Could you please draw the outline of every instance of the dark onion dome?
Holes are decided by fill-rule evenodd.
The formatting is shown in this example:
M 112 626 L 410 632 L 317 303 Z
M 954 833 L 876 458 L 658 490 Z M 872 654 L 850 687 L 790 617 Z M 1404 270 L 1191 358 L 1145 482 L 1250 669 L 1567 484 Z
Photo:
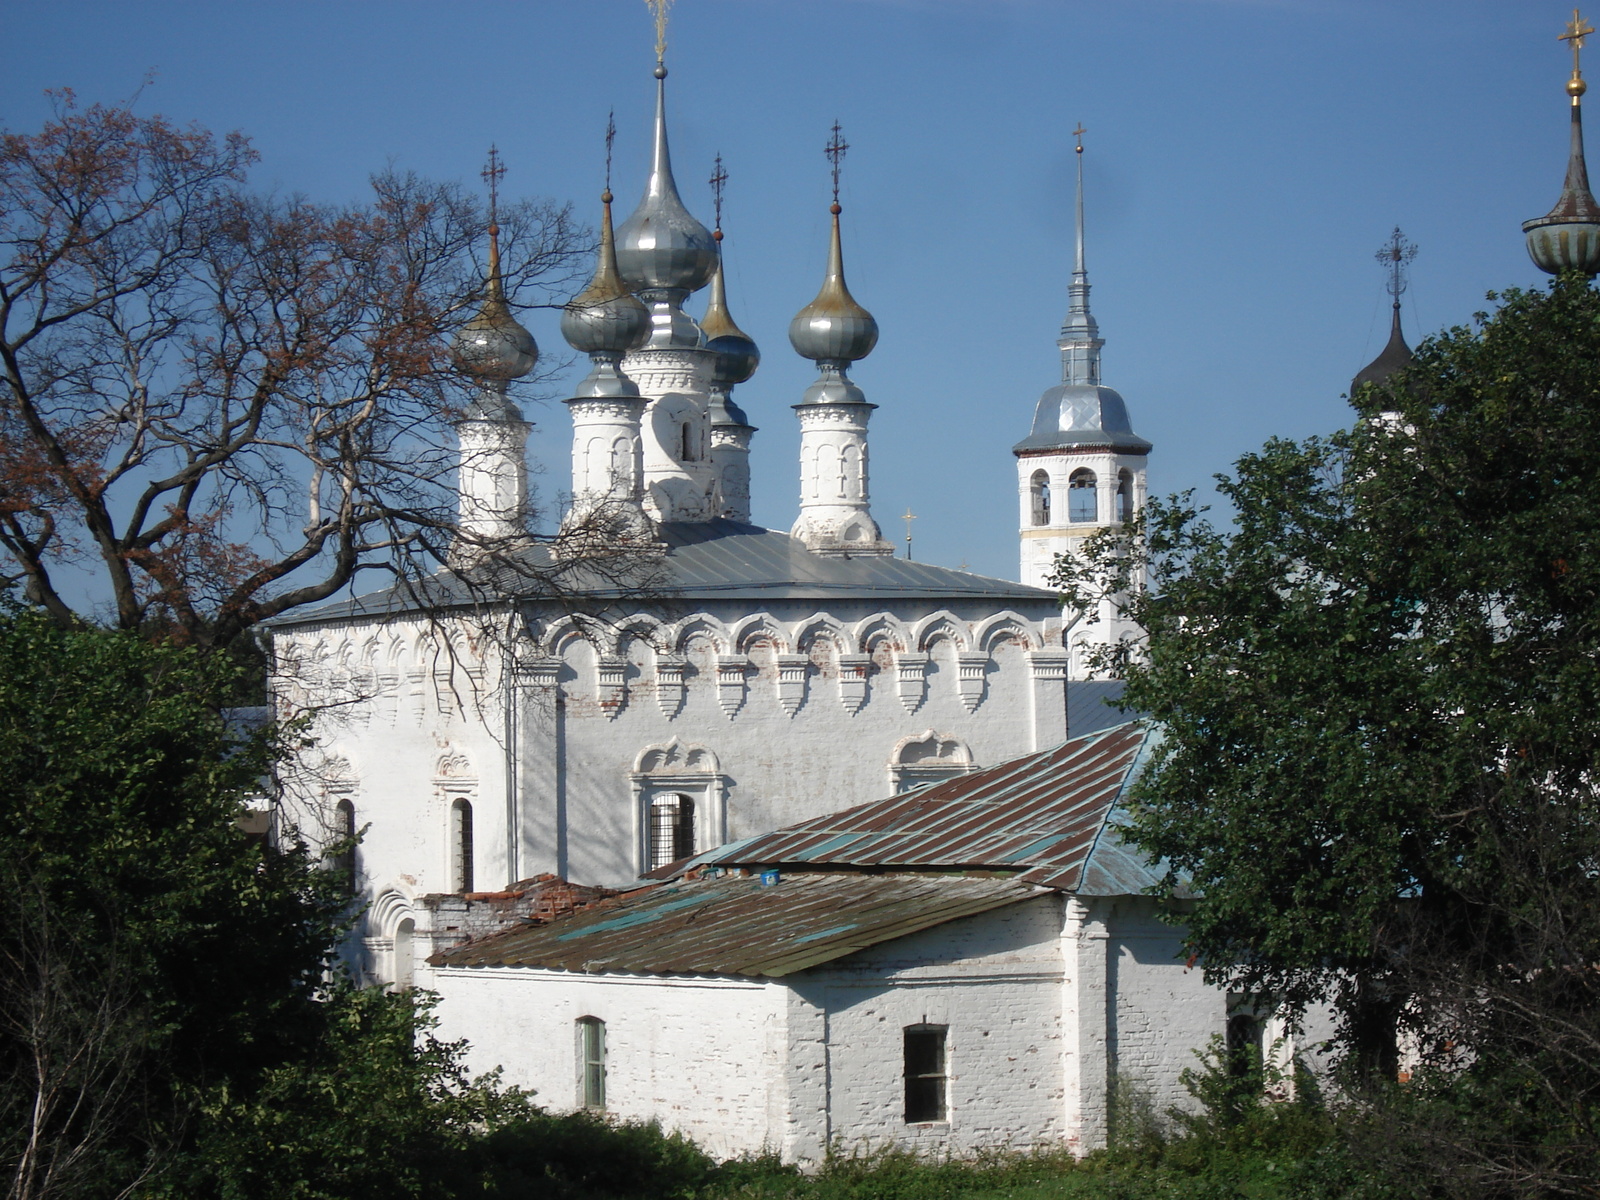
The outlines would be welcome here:
M 645 193 L 636 210 L 618 229 L 617 255 L 622 277 L 635 292 L 662 289 L 694 292 L 710 281 L 717 262 L 717 248 L 710 231 L 688 212 L 678 193 L 671 169 L 664 110 L 665 66 L 655 68 L 658 82 L 653 163 Z
M 1046 390 L 1038 403 L 1031 434 L 1013 448 L 1017 451 L 1081 447 L 1106 447 L 1119 453 L 1148 454 L 1153 444 L 1133 433 L 1124 399 L 1115 390 L 1098 384 L 1064 383 Z
M 565 306 L 561 319 L 561 331 L 566 341 L 577 351 L 588 354 L 623 354 L 641 344 L 650 332 L 649 310 L 625 286 L 618 270 L 611 216 L 612 195 L 608 188 L 602 195 L 602 223 L 595 273 L 586 289 Z
M 1412 364 L 1414 356 L 1403 336 L 1401 326 L 1400 306 L 1397 302 L 1393 307 L 1390 337 L 1387 344 L 1377 357 L 1357 374 L 1352 381 L 1350 390 L 1352 395 L 1364 384 L 1382 385 L 1398 371 Z
M 839 214 L 840 206 L 836 203 L 831 206 L 832 230 L 826 278 L 816 298 L 793 318 L 789 330 L 790 343 L 799 355 L 820 363 L 847 364 L 865 358 L 875 346 L 879 332 L 875 318 L 851 296 L 844 278 Z
M 1587 88 L 1577 71 L 1565 86 L 1572 99 L 1571 110 L 1569 163 L 1562 193 L 1556 204 L 1546 216 L 1523 223 L 1528 251 L 1535 265 L 1547 273 L 1556 274 L 1564 270 L 1578 270 L 1590 276 L 1600 273 L 1600 208 L 1590 190 L 1584 154 L 1580 97 Z
M 721 230 L 714 234 L 718 242 L 719 258 L 711 281 L 708 308 L 700 324 L 708 349 L 717 353 L 712 382 L 725 388 L 745 382 L 753 375 L 760 361 L 760 353 L 754 341 L 738 327 L 732 318 L 726 303 L 724 272 L 720 254 Z
M 484 383 L 467 414 L 470 420 L 522 420 L 521 412 L 505 397 L 505 384 L 532 371 L 538 359 L 538 348 L 531 334 L 512 316 L 505 298 L 500 267 L 497 225 L 490 224 L 489 262 L 484 301 L 477 314 L 458 331 L 452 346 L 452 356 L 458 369 Z

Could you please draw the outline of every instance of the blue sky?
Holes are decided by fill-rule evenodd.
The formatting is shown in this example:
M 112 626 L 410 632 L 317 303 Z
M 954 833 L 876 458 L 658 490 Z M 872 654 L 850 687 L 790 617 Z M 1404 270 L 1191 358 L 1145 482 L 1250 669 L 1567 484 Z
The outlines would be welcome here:
M 1342 392 L 1387 337 L 1387 299 L 1373 255 L 1396 223 L 1421 247 L 1404 313 L 1410 337 L 1468 321 L 1489 289 L 1538 283 L 1518 227 L 1553 204 L 1565 169 L 1567 53 L 1556 39 L 1571 8 L 1536 0 L 678 0 L 669 33 L 669 111 L 679 188 L 709 225 L 711 157 L 720 151 L 730 174 L 724 220 L 733 314 L 764 350 L 763 367 L 737 394 L 756 426 L 753 495 L 756 521 L 786 529 L 795 515 L 798 434 L 792 409 L 813 373 L 787 346 L 788 319 L 816 293 L 825 253 L 829 177 L 821 148 L 836 117 L 850 142 L 843 187 L 848 279 L 883 330 L 878 348 L 853 374 L 879 408 L 871 426 L 874 512 L 894 539 L 915 510 L 916 558 L 1013 578 L 1017 572 L 1014 443 L 1027 433 L 1038 394 L 1060 378 L 1055 336 L 1065 310 L 1071 236 L 1071 128 L 1084 123 L 1092 304 L 1105 338 L 1105 381 L 1126 397 L 1136 430 L 1153 442 L 1152 490 L 1198 488 L 1266 438 L 1327 432 L 1347 422 Z M 36 128 L 47 111 L 42 89 L 70 85 L 84 101 L 123 99 L 152 71 L 139 110 L 251 135 L 262 156 L 255 183 L 334 202 L 360 197 L 368 174 L 387 165 L 474 182 L 491 141 L 504 153 L 507 193 L 571 200 L 592 220 L 602 180 L 605 114 L 616 108 L 618 215 L 629 212 L 643 184 L 652 93 L 653 31 L 643 0 L 140 3 L 3 2 L 0 15 L 10 53 L 0 88 L 0 121 L 16 130 Z M 554 401 L 530 407 L 545 499 L 567 487 L 566 412 Z M 547 355 L 565 354 L 552 312 L 526 319 Z

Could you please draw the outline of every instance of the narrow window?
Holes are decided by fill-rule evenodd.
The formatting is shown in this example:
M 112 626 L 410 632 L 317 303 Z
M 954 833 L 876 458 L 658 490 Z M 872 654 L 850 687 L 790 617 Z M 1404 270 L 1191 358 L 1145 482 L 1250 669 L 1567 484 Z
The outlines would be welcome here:
M 1030 489 L 1032 502 L 1032 524 L 1038 526 L 1049 525 L 1051 517 L 1051 498 L 1048 474 L 1043 470 L 1037 470 L 1031 477 Z
M 692 425 L 691 421 L 685 420 L 681 427 L 681 459 L 686 462 L 695 461 L 696 456 L 694 452 Z
M 414 921 L 407 917 L 398 924 L 394 938 L 394 959 L 393 982 L 396 989 L 406 989 L 413 986 L 414 978 Z
M 691 797 L 678 793 L 669 793 L 652 798 L 649 811 L 649 869 L 655 869 L 694 854 L 694 806 Z
M 922 1123 L 947 1120 L 946 1031 L 945 1027 L 913 1026 L 904 1029 L 905 1122 Z
M 474 890 L 474 838 L 472 805 L 467 799 L 457 799 L 451 805 L 452 891 L 469 892 Z
M 603 1110 L 606 1106 L 606 1050 L 605 1023 L 598 1018 L 586 1016 L 577 1020 L 581 1103 L 583 1107 Z
M 356 892 L 357 853 L 356 848 L 356 818 L 353 802 L 346 798 L 338 801 L 335 807 L 333 837 L 340 849 L 331 859 L 332 868 L 341 873 L 351 894 Z
M 1235 1078 L 1247 1077 L 1260 1070 L 1263 1058 L 1263 1032 L 1262 1023 L 1255 1012 L 1241 1011 L 1228 1015 L 1225 1030 L 1226 1063 L 1228 1075 Z
M 1131 473 L 1127 470 L 1119 471 L 1117 497 L 1117 521 L 1125 523 L 1133 518 L 1133 482 Z
M 1097 479 L 1093 472 L 1086 469 L 1080 469 L 1073 472 L 1069 480 L 1069 521 L 1074 522 L 1092 522 L 1098 520 Z

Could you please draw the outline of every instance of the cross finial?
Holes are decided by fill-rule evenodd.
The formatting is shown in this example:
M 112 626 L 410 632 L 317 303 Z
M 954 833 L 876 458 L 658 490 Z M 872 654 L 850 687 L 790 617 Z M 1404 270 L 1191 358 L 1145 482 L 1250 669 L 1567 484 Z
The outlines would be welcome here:
M 497 231 L 497 207 L 499 182 L 507 172 L 502 163 L 496 146 L 491 145 L 486 164 L 481 174 L 488 188 L 489 194 L 489 216 L 491 229 Z
M 1405 269 L 1418 253 L 1418 248 L 1404 236 L 1400 228 L 1396 226 L 1387 242 L 1376 254 L 1376 260 L 1385 265 L 1389 276 L 1386 286 L 1396 306 L 1407 285 Z
M 834 206 L 838 205 L 841 163 L 850 145 L 842 138 L 842 128 L 837 119 L 832 126 L 831 137 L 825 148 L 825 153 L 831 164 L 833 199 Z
M 1586 36 L 1594 33 L 1594 27 L 1585 24 L 1577 8 L 1574 7 L 1572 19 L 1558 38 L 1569 42 L 1573 55 L 1573 70 L 1566 89 L 1571 96 L 1573 105 L 1578 105 L 1580 97 L 1586 89 L 1586 85 L 1582 79 L 1580 65 L 1580 53 Z
M 1079 123 L 1072 133 L 1076 140 L 1075 152 L 1081 155 L 1083 151 L 1082 136 L 1088 130 Z
M 714 236 L 721 241 L 721 216 L 723 200 L 723 192 L 728 176 L 723 166 L 723 161 L 719 152 L 715 157 L 714 164 L 714 171 L 709 181 L 713 192 L 714 202 L 715 224 Z
M 917 517 L 908 506 L 907 512 L 903 515 L 902 519 L 906 522 L 906 532 L 905 536 L 906 548 L 906 559 L 911 560 L 912 534 L 912 523 Z
M 608 118 L 605 136 L 606 155 L 605 164 L 605 191 L 609 197 L 614 143 L 616 135 L 616 128 L 614 120 L 614 108 L 608 112 Z
M 655 28 L 655 50 L 658 68 L 663 67 L 666 44 L 666 33 L 668 13 L 673 0 L 644 0 L 653 13 Z

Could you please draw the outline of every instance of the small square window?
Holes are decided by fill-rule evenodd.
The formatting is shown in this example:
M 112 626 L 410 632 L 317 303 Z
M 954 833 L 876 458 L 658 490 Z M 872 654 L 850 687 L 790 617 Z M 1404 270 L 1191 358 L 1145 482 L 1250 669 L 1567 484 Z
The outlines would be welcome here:
M 904 1029 L 905 1122 L 910 1123 L 938 1122 L 947 1120 L 946 1028 L 942 1027 L 912 1026 Z

